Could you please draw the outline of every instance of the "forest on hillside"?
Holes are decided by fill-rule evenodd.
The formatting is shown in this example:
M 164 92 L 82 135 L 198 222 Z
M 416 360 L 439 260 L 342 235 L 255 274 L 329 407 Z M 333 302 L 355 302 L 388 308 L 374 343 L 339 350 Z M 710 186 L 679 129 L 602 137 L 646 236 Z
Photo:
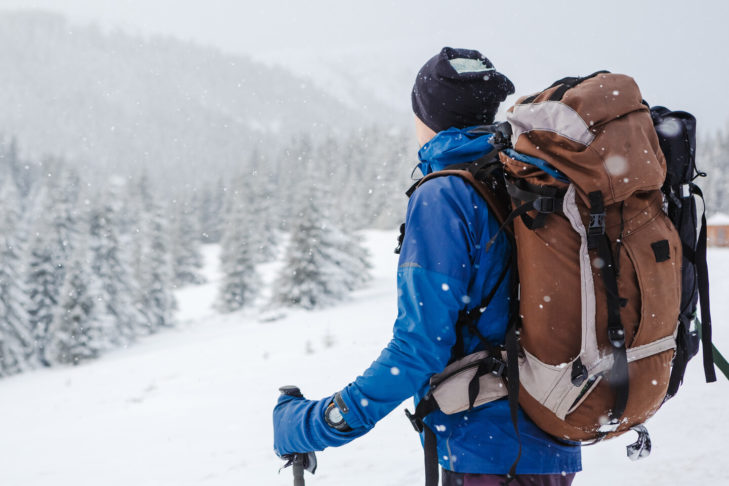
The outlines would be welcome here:
M 412 163 L 408 153 L 410 137 L 373 128 L 342 138 L 327 138 L 317 143 L 303 133 L 271 157 L 253 150 L 236 170 L 196 185 L 189 184 L 158 190 L 162 180 L 152 180 L 144 171 L 125 177 L 114 176 L 101 184 L 61 158 L 28 159 L 13 138 L 4 139 L 0 147 L 0 307 L 0 377 L 36 367 L 79 363 L 115 348 L 129 346 L 140 337 L 174 325 L 175 289 L 201 283 L 201 244 L 220 244 L 222 279 L 219 286 L 218 311 L 231 312 L 253 304 L 310 308 L 332 305 L 368 280 L 369 257 L 354 232 L 365 227 L 394 228 L 403 218 Z M 262 289 L 256 266 L 276 258 L 286 260 L 269 302 L 257 302 Z

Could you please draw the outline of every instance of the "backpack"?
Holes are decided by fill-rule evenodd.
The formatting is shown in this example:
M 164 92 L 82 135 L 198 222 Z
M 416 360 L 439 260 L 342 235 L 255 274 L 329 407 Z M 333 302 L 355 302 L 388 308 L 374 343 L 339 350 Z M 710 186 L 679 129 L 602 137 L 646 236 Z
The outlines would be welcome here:
M 702 338 L 707 382 L 714 381 L 704 222 L 697 239 L 697 207 L 693 196 L 702 194 L 693 181 L 700 174 L 695 167 L 695 121 L 691 114 L 647 107 L 632 77 L 600 71 L 584 78 L 563 78 L 541 92 L 518 100 L 508 111 L 507 123 L 479 129 L 492 134 L 493 151 L 474 163 L 431 174 L 418 183 L 440 176 L 461 176 L 482 194 L 491 193 L 489 205 L 511 235 L 513 266 L 511 323 L 507 332 L 505 349 L 487 345 L 485 350 L 464 357 L 457 352 L 447 368 L 430 379 L 430 390 L 412 413 L 405 411 L 416 429 L 425 432 L 426 484 L 438 484 L 434 435 L 421 419 L 437 408 L 447 414 L 460 412 L 499 398 L 509 397 L 515 430 L 517 403 L 539 427 L 559 440 L 591 444 L 635 429 L 639 440 L 627 448 L 632 460 L 649 455 L 651 438 L 643 425 L 679 388 L 688 360 L 698 352 L 698 333 L 691 326 L 700 298 L 702 313 Z M 475 325 L 496 289 L 476 309 L 462 312 L 456 328 L 465 327 L 481 337 Z M 515 475 L 517 459 L 508 476 Z

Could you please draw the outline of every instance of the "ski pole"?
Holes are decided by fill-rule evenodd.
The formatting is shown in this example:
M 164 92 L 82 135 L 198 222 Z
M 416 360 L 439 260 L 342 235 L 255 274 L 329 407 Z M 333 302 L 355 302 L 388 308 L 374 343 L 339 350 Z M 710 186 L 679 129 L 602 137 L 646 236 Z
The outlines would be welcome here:
M 305 486 L 304 470 L 308 470 L 314 475 L 317 465 L 316 457 L 313 451 L 308 453 L 296 453 L 287 455 L 282 457 L 288 461 L 282 469 L 292 465 L 294 481 L 294 486 Z M 298 398 L 303 398 L 303 395 L 298 387 L 294 386 L 283 386 L 278 389 L 281 394 Z
M 295 454 L 293 459 L 292 468 L 294 480 L 294 486 L 305 486 L 304 471 L 304 457 L 300 454 Z

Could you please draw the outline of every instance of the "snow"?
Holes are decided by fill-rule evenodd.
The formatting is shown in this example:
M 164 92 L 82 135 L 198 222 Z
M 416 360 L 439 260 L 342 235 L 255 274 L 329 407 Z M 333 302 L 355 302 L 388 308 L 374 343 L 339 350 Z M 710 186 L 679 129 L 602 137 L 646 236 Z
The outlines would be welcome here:
M 720 226 L 729 225 L 729 215 L 722 213 L 717 213 L 707 219 L 707 226 Z
M 271 412 L 281 385 L 297 384 L 308 398 L 322 398 L 343 387 L 365 369 L 388 342 L 396 312 L 394 232 L 366 232 L 365 243 L 374 256 L 373 281 L 340 306 L 318 311 L 284 310 L 273 320 L 261 322 L 255 308 L 222 316 L 212 309 L 220 276 L 215 264 L 218 247 L 205 247 L 207 284 L 178 291 L 180 327 L 155 334 L 129 349 L 115 351 L 86 364 L 35 371 L 0 380 L 0 484 L 29 486 L 204 485 L 292 485 L 291 470 L 277 472 L 282 463 L 272 452 Z M 700 356 L 690 364 L 684 388 L 647 424 L 654 445 L 651 457 L 634 463 L 627 459 L 624 446 L 636 440 L 633 433 L 584 450 L 584 472 L 577 475 L 574 485 L 655 484 L 727 484 L 729 469 L 724 461 L 729 387 L 723 375 L 713 384 L 704 384 Z M 306 478 L 309 485 L 399 485 L 423 483 L 422 448 L 401 409 L 413 406 L 409 400 L 382 421 L 372 432 L 346 446 L 318 453 L 318 474 Z M 724 323 L 729 304 L 723 296 L 729 295 L 729 250 L 712 248 L 709 253 L 712 284 L 715 343 L 719 349 L 729 353 L 729 328 Z M 276 267 L 270 264 L 260 270 L 269 281 Z

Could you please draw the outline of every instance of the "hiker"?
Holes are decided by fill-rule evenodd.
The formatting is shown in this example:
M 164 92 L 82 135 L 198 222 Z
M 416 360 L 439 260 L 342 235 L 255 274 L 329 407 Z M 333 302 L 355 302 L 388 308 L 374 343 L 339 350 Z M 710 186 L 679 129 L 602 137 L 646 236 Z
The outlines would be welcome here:
M 509 316 L 509 277 L 510 247 L 503 231 L 485 253 L 484 249 L 500 225 L 476 190 L 460 177 L 435 177 L 420 185 L 409 201 L 398 269 L 398 313 L 391 341 L 372 365 L 352 383 L 330 397 L 315 401 L 283 394 L 274 410 L 274 449 L 279 456 L 322 450 L 327 447 L 342 445 L 368 432 L 376 423 L 406 399 L 414 396 L 416 405 L 427 393 L 429 379 L 450 364 L 458 345 L 467 354 L 484 348 L 483 336 L 491 347 L 503 345 Z M 518 434 L 514 431 L 508 399 L 501 399 L 450 416 L 436 410 L 424 419 L 426 453 L 428 448 L 427 431 L 434 432 L 444 485 L 501 485 L 520 451 L 516 484 L 569 485 L 581 467 L 580 447 L 556 441 L 538 428 L 520 409 L 518 413 Z M 422 67 L 411 91 L 421 171 L 424 175 L 444 169 L 453 164 L 476 161 L 490 148 L 484 137 L 467 134 L 465 128 L 493 123 L 498 107 L 514 90 L 513 83 L 476 50 L 445 48 Z M 493 287 L 497 291 L 477 323 L 477 334 L 468 329 L 455 330 L 460 312 L 478 307 Z

